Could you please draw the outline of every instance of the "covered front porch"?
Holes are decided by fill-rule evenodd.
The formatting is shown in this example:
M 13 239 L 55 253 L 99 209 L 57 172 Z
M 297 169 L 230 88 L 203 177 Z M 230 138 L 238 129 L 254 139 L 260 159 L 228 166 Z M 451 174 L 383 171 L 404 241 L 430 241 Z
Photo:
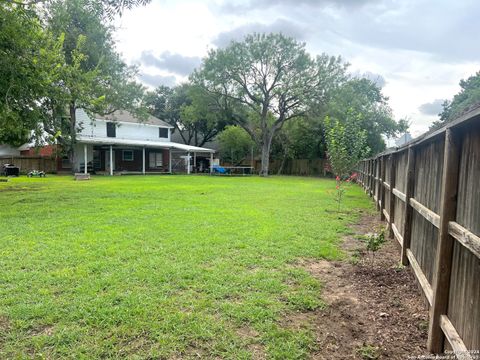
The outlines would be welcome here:
M 92 137 L 83 137 L 78 139 L 75 151 L 75 171 L 84 174 L 92 173 L 109 175 L 120 174 L 162 174 L 178 172 L 184 172 L 188 174 L 196 172 L 201 168 L 202 172 L 212 172 L 213 156 L 214 150 L 182 144 L 170 142 L 118 139 L 100 139 Z

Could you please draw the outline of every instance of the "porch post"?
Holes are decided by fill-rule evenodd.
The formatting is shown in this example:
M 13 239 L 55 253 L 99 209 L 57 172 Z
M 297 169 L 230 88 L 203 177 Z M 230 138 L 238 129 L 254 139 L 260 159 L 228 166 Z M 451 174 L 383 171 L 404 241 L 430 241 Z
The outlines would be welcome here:
M 254 155 L 254 148 L 252 144 L 251 153 L 251 159 L 252 175 L 254 171 L 255 170 Z M 325 177 L 325 174 L 324 175 Z
M 87 144 L 84 144 L 84 174 L 87 174 Z
M 190 152 L 188 152 L 187 155 L 187 174 L 190 174 Z
M 198 172 L 196 170 L 196 152 L 194 152 L 194 173 Z
M 142 172 L 144 176 L 145 174 L 145 167 L 146 169 L 145 160 L 145 147 L 143 147 L 142 152 Z
M 110 160 L 110 176 L 113 176 L 113 152 L 112 145 L 110 145 L 110 154 L 109 152 Z
M 169 173 L 172 173 L 172 152 L 170 147 L 169 150 Z
M 211 151 L 210 156 L 210 174 L 214 173 L 213 172 L 213 154 Z

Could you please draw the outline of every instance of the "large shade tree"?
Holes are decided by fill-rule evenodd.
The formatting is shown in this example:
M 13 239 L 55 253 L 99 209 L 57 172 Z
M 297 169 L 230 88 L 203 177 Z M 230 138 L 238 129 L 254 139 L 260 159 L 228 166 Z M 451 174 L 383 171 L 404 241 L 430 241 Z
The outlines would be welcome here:
M 218 99 L 218 105 L 223 107 L 229 112 L 229 116 L 251 136 L 261 151 L 261 168 L 260 175 L 268 176 L 270 151 L 273 138 L 286 122 L 305 115 L 311 106 L 321 106 L 328 101 L 329 93 L 345 80 L 345 64 L 338 58 L 323 55 L 313 58 L 307 53 L 304 44 L 281 34 L 254 34 L 248 36 L 241 42 L 232 42 L 228 47 L 210 51 L 199 69 L 195 71 L 191 78 L 193 82 Z
M 374 82 L 365 78 L 357 78 L 355 77 L 350 79 L 337 89 L 328 105 L 320 116 L 322 123 L 326 116 L 337 119 L 341 122 L 347 123 L 351 117 L 352 113 L 357 114 L 355 118 L 361 130 L 365 130 L 367 135 L 366 141 L 370 150 L 370 154 L 375 154 L 384 150 L 386 145 L 383 137 L 392 137 L 407 130 L 409 124 L 404 120 L 395 121 L 392 111 L 388 103 L 388 98 L 382 92 L 381 88 Z
M 352 117 L 352 113 L 356 114 L 355 119 L 360 129 L 365 131 L 367 135 L 366 142 L 370 154 L 374 154 L 384 150 L 386 146 L 384 138 L 394 136 L 408 129 L 408 124 L 405 120 L 395 121 L 391 110 L 388 104 L 388 98 L 383 95 L 380 87 L 370 80 L 365 78 L 351 77 L 334 90 L 324 106 L 311 108 L 308 115 L 300 120 L 286 125 L 274 140 L 274 156 L 285 160 L 285 156 L 296 158 L 304 158 L 309 159 L 325 157 L 327 144 L 325 138 L 326 116 L 334 119 L 345 125 Z
M 43 110 L 41 101 L 55 90 L 55 84 L 60 80 L 61 66 L 64 59 L 61 50 L 62 43 L 60 39 L 56 39 L 49 33 L 44 31 L 40 20 L 35 12 L 9 3 L 0 2 L 0 143 L 6 143 L 14 146 L 18 146 L 28 141 L 33 130 L 39 130 L 39 123 L 47 116 Z
M 45 140 L 44 131 L 54 136 L 63 147 L 71 154 L 78 125 L 75 116 L 75 110 L 80 107 L 85 108 L 90 114 L 111 112 L 120 107 L 136 112 L 139 117 L 147 114 L 141 105 L 143 87 L 134 81 L 135 69 L 128 67 L 115 51 L 113 37 L 112 17 L 125 9 L 148 2 L 140 0 L 111 1 L 77 0 L 50 0 L 46 1 L 0 1 L 0 142 L 18 146 L 32 139 Z
M 47 30 L 62 40 L 62 53 L 64 57 L 64 62 L 61 67 L 61 75 L 57 84 L 57 91 L 51 92 L 50 96 L 43 101 L 46 111 L 51 115 L 43 123 L 44 130 L 56 138 L 73 163 L 74 149 L 77 131 L 81 128 L 81 124 L 77 123 L 76 114 L 77 109 L 83 109 L 93 118 L 94 113 L 103 114 L 110 114 L 117 110 L 128 110 L 136 115 L 140 119 L 145 118 L 147 114 L 146 109 L 143 105 L 144 88 L 135 81 L 136 69 L 127 66 L 116 51 L 113 39 L 113 28 L 108 20 L 105 8 L 101 2 L 96 5 L 88 0 L 59 0 L 50 2 L 46 10 Z

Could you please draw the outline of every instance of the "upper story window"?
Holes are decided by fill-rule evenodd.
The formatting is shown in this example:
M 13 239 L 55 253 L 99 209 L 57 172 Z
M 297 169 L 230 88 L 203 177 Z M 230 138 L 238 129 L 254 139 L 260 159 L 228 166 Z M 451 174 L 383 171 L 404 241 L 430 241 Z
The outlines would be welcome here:
M 168 128 L 164 128 L 160 127 L 159 130 L 159 137 L 162 138 L 168 138 Z
M 107 122 L 106 126 L 107 132 L 107 137 L 116 137 L 116 124 L 113 122 Z

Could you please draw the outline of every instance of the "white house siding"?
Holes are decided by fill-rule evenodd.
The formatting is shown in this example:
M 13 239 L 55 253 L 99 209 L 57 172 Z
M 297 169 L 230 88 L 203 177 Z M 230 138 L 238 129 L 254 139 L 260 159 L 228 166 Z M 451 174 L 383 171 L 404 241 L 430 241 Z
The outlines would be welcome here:
M 164 141 L 170 141 L 170 137 L 166 138 L 159 138 L 159 126 L 148 125 L 144 124 L 122 123 L 118 123 L 116 131 L 116 137 L 121 138 L 137 140 Z M 106 135 L 106 129 L 105 132 Z
M 117 126 L 116 131 L 116 138 L 123 139 L 141 140 L 160 141 L 170 141 L 170 129 L 168 129 L 168 138 L 159 138 L 159 129 L 161 126 L 137 123 L 120 122 L 116 122 Z M 77 122 L 81 127 L 80 135 L 105 138 L 107 135 L 107 130 L 106 125 L 108 121 L 98 119 L 94 120 L 90 119 L 83 110 L 77 110 Z

